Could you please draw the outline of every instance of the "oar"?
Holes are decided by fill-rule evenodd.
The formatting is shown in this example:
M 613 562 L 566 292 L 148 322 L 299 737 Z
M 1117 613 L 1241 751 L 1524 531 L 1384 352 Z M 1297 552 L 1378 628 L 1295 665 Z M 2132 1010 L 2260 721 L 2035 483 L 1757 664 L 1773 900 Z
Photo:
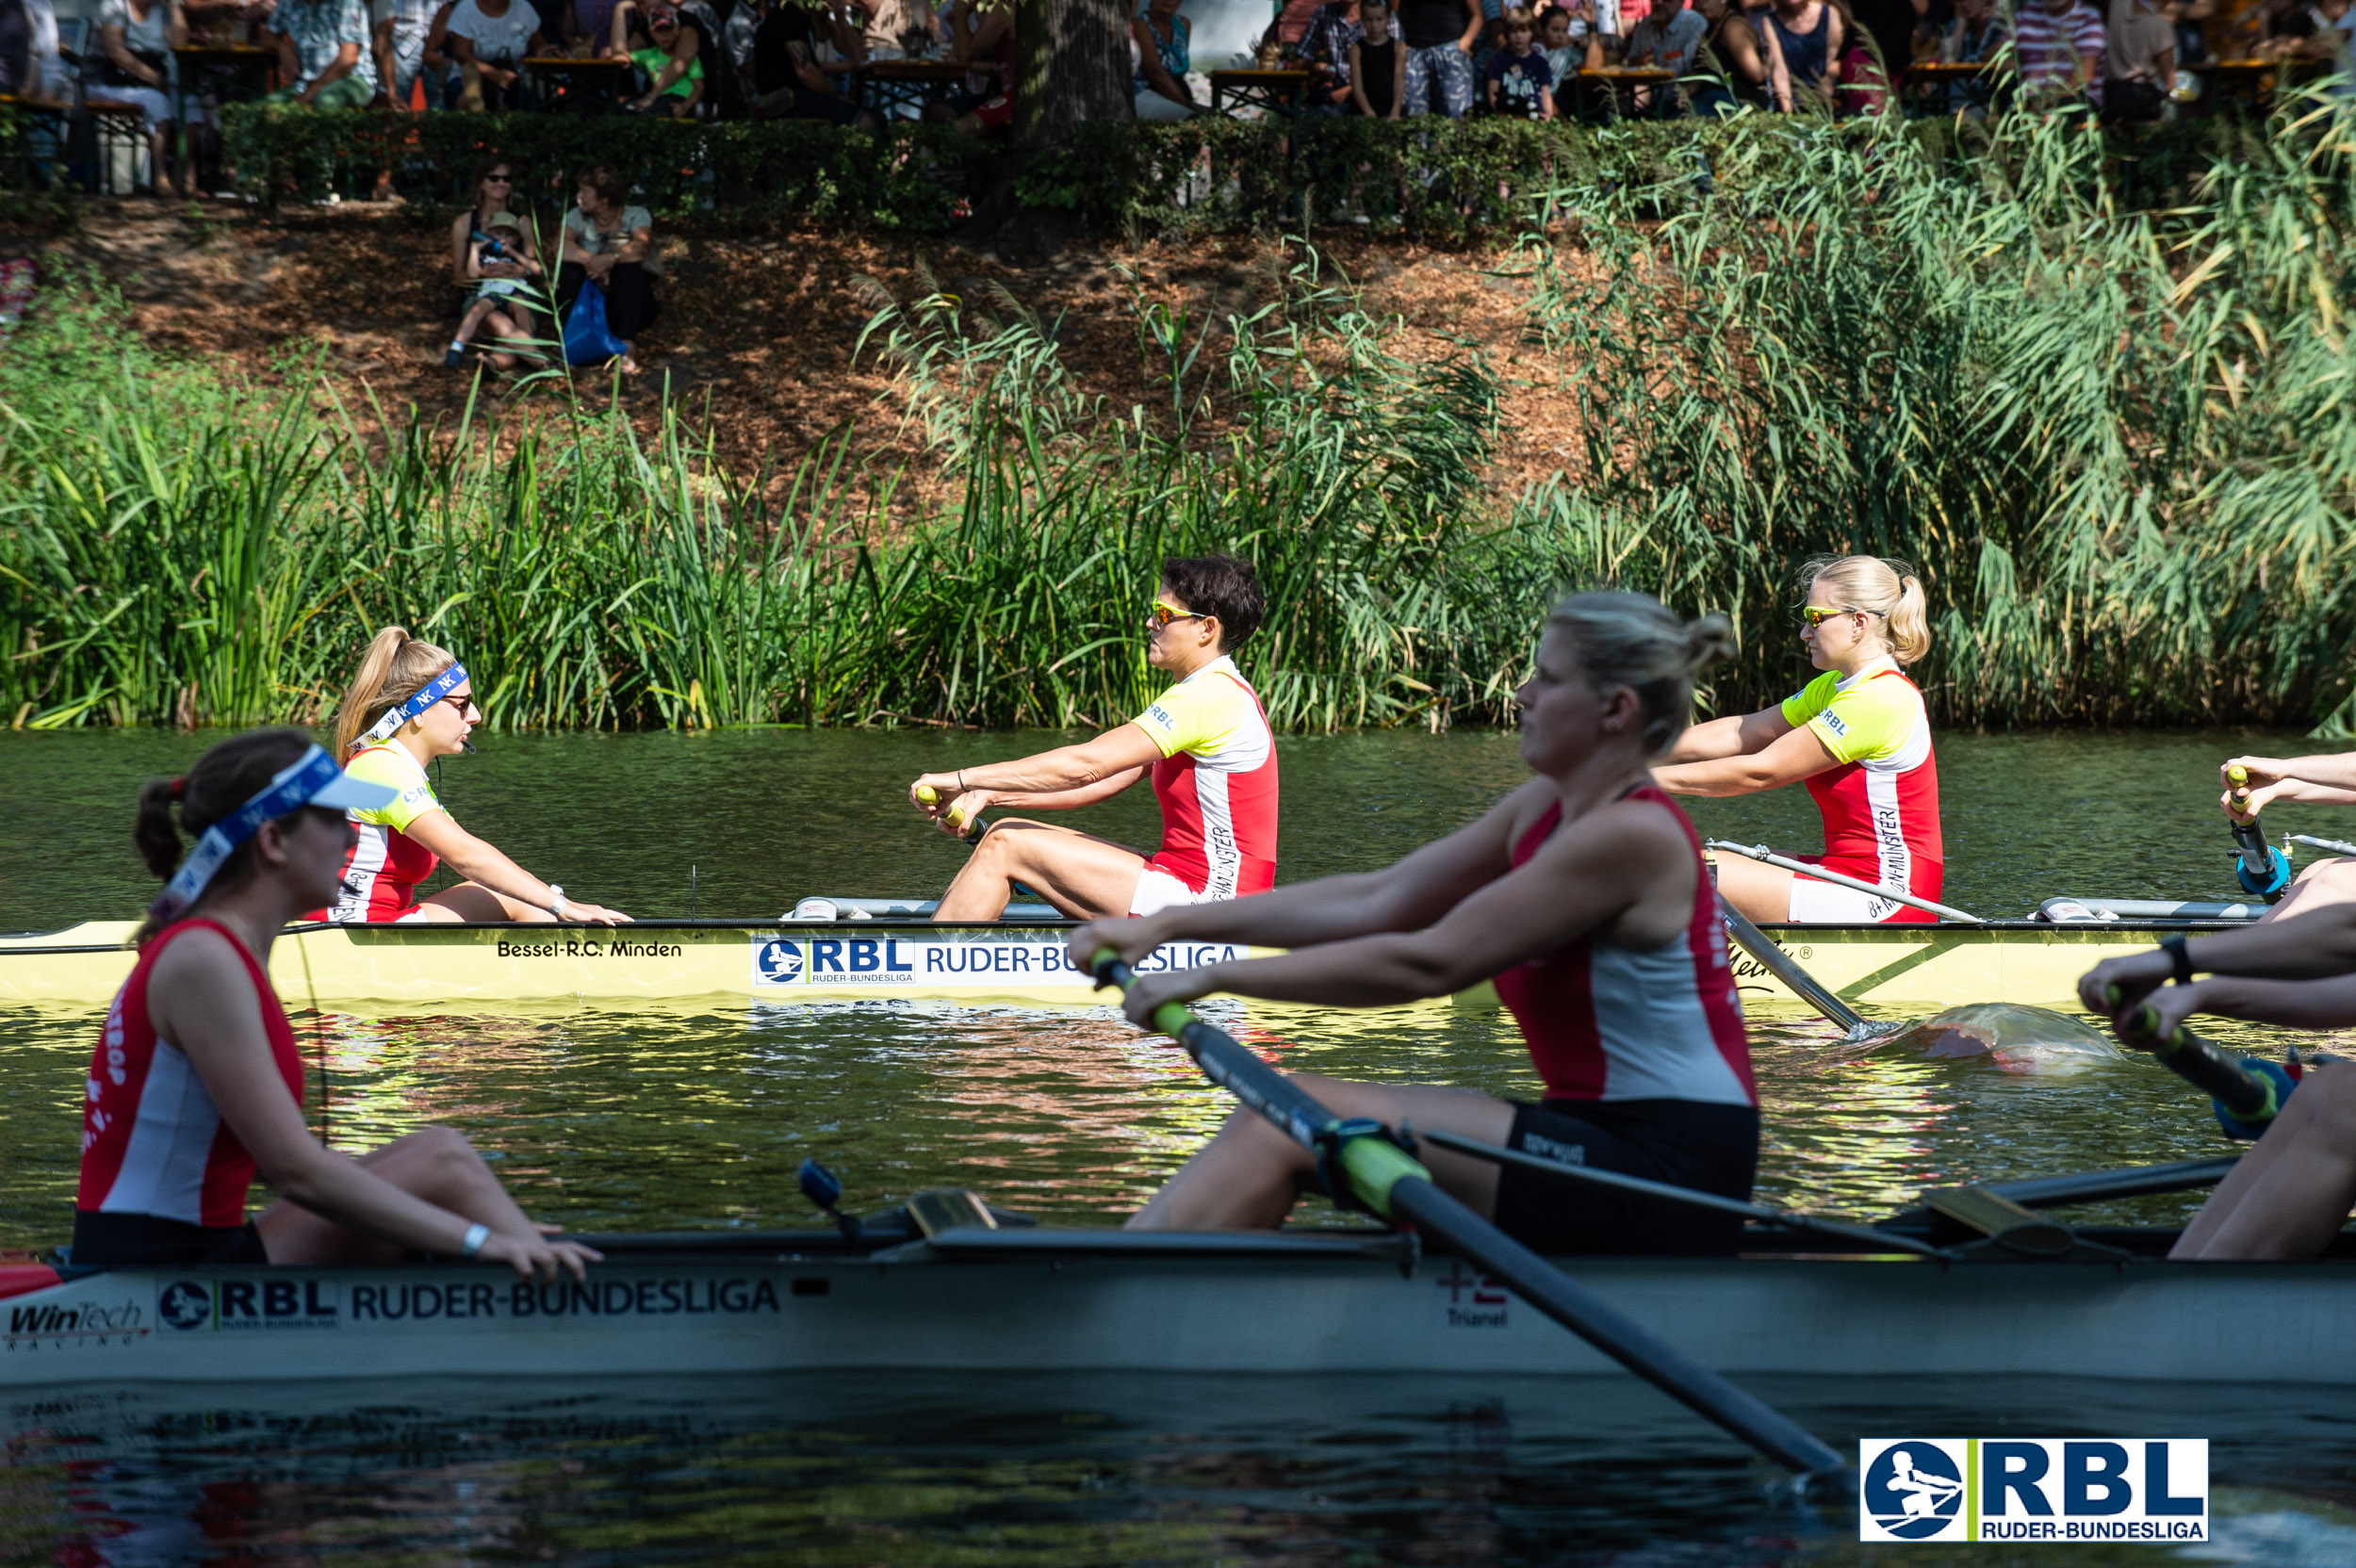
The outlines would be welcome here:
M 1429 1172 L 1371 1119 L 1338 1118 L 1230 1037 L 1175 1003 L 1154 1010 L 1153 1025 L 1177 1038 L 1205 1074 L 1315 1154 L 1327 1189 L 1335 1199 L 1437 1237 L 1479 1268 L 1636 1374 L 1808 1481 L 1838 1481 L 1854 1494 L 1855 1484 L 1841 1457 L 1796 1423 L 1650 1333 L 1432 1183 Z M 1095 954 L 1090 967 L 1097 985 L 1128 990 L 1136 975 L 1107 948 Z
M 968 843 L 977 842 L 987 829 L 987 825 L 977 816 L 970 822 L 963 820 L 953 805 L 945 813 L 951 825 Z M 939 791 L 928 785 L 918 787 L 916 793 L 920 802 L 928 805 L 938 805 L 943 800 Z
M 2243 817 L 2228 814 L 2236 849 L 2236 877 L 2246 891 L 2272 902 L 2279 900 L 2292 878 L 2288 858 L 2266 841 L 2258 815 L 2252 812 Z M 2235 803 L 2235 811 L 2242 811 L 2248 805 L 2250 778 L 2246 767 L 2236 764 L 2228 768 L 2228 778 Z
M 2306 835 L 2285 833 L 2284 843 L 2297 843 L 2306 845 L 2333 855 L 2356 857 L 2356 845 L 2343 841 L 2331 840 Z
M 1901 1025 L 1876 1023 L 1865 1019 L 1810 974 L 1720 894 L 1717 899 L 1723 920 L 1739 945 L 1789 988 L 1843 1032 L 1845 1039 L 1857 1041 L 1893 1032 Z
M 1916 897 L 1908 892 L 1846 875 L 1818 865 L 1777 855 L 1763 845 L 1741 845 L 1726 841 L 1710 840 L 1706 847 L 1718 852 L 1730 853 L 1820 880 L 1883 897 L 1947 919 L 1973 924 L 1987 923 L 1978 917 L 1955 907 Z
M 2238 1058 L 2181 1023 L 2164 1039 L 2158 1036 L 2158 1018 L 2148 1003 L 2138 1006 L 2125 1031 L 2135 1044 L 2211 1098 L 2219 1123 L 2232 1137 L 2250 1140 L 2261 1136 L 2297 1084 L 2279 1065 L 2260 1058 Z M 2115 1008 L 2119 995 L 2115 985 L 2106 993 Z

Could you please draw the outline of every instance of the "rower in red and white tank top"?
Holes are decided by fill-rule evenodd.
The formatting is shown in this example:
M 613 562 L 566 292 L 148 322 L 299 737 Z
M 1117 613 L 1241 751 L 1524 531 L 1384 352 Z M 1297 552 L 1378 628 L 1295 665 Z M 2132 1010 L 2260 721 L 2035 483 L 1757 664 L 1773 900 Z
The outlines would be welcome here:
M 1845 677 L 1827 670 L 1780 706 L 1787 723 L 1810 729 L 1838 765 L 1803 781 L 1824 818 L 1824 852 L 1800 859 L 1936 903 L 1943 893 L 1943 849 L 1935 749 L 1922 693 L 1891 659 L 1884 657 Z M 1932 913 L 1869 893 L 1805 877 L 1794 877 L 1789 916 L 1793 922 L 1837 923 L 1922 923 L 1937 919 Z
M 1661 790 L 1644 784 L 1620 798 L 1659 804 L 1675 817 L 1692 851 L 1695 890 L 1690 918 L 1679 936 L 1654 949 L 1631 949 L 1592 934 L 1556 951 L 1497 974 L 1494 987 L 1519 1024 L 1549 1101 L 1670 1101 L 1756 1108 L 1758 1101 L 1745 1035 L 1710 877 L 1703 861 L 1700 840 L 1681 811 Z M 1546 811 L 1513 849 L 1512 863 L 1517 868 L 1530 860 L 1562 821 L 1560 803 Z
M 204 928 L 220 934 L 237 951 L 254 988 L 273 1063 L 298 1104 L 303 1097 L 303 1070 L 288 1021 L 269 981 L 246 949 L 224 925 L 198 917 L 171 925 L 147 943 L 109 1011 L 88 1074 L 77 1209 L 86 1213 L 146 1216 L 227 1233 L 242 1226 L 255 1163 L 219 1112 L 204 1084 L 179 1047 L 158 1037 L 148 1016 L 148 978 L 170 945 L 189 930 Z

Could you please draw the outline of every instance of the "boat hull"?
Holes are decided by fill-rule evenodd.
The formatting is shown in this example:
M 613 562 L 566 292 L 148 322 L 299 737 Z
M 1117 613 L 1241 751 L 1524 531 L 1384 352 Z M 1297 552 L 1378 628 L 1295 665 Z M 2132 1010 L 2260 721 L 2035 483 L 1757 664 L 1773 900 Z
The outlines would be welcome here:
M 616 1370 L 678 1374 L 952 1368 L 976 1372 L 1594 1374 L 1614 1369 L 1583 1343 L 1453 1259 L 1407 1260 L 1387 1237 L 1199 1238 L 1185 1251 L 1128 1233 L 968 1230 L 862 1258 L 777 1255 L 615 1260 L 593 1269 L 588 1284 L 527 1284 L 488 1266 L 107 1270 L 0 1301 L 0 1388 L 97 1382 L 283 1382 L 329 1377 L 595 1376 Z M 1565 1266 L 1579 1282 L 1705 1364 L 1735 1376 L 1975 1377 L 2002 1374 L 2184 1382 L 2261 1382 L 2296 1371 L 2310 1385 L 2356 1386 L 2356 1264 L 2171 1266 L 2162 1261 L 1970 1261 L 1786 1255 L 1735 1259 L 1578 1259 Z
M 1102 1005 L 1104 999 L 1062 954 L 1069 922 L 941 926 L 927 922 L 743 923 L 646 922 L 626 928 L 410 924 L 292 926 L 272 951 L 271 977 L 290 1007 L 330 1002 L 463 1004 L 579 998 L 624 1000 L 729 996 L 773 1002 L 923 999 L 1056 1006 Z M 2182 923 L 2056 924 L 2028 920 L 1981 925 L 1768 926 L 1767 934 L 1838 994 L 1858 1006 L 1923 1011 L 1964 1003 L 1998 1002 L 2072 1006 L 2077 977 L 2103 958 L 2149 947 L 2167 932 L 2202 928 Z M 130 971 L 129 923 L 87 923 L 57 933 L 0 939 L 0 1001 L 104 1004 Z M 1795 1005 L 1799 1001 L 1749 956 L 1729 950 L 1745 1000 Z M 1188 943 L 1162 950 L 1142 968 L 1184 967 L 1249 954 L 1238 945 Z M 1464 1004 L 1496 1005 L 1485 984 L 1458 998 Z

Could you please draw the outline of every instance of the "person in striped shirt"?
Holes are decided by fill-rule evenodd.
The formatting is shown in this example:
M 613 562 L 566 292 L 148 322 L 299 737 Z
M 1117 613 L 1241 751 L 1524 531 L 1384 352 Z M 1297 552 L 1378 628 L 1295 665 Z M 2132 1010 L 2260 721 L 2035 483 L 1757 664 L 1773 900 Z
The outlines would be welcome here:
M 2015 45 L 2023 90 L 2034 99 L 2082 98 L 2100 108 L 2102 101 L 2102 75 L 2106 41 L 2101 15 L 2085 0 L 2025 0 L 2015 18 Z

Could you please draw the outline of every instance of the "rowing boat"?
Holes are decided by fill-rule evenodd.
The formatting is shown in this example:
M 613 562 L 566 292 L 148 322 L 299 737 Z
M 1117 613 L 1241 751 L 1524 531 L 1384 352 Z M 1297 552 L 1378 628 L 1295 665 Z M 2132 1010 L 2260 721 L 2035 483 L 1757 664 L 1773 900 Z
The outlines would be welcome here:
M 1454 1258 L 1418 1254 L 1413 1236 L 1367 1230 L 1174 1233 L 995 1225 L 987 1220 L 924 1233 L 875 1225 L 854 1244 L 836 1233 L 679 1233 L 587 1238 L 609 1253 L 583 1282 L 527 1283 L 483 1265 L 101 1269 L 56 1277 L 37 1265 L 1 1266 L 0 1389 L 120 1382 L 282 1383 L 320 1378 L 593 1377 L 619 1368 L 667 1374 L 924 1369 L 990 1372 L 1592 1374 L 1614 1370 L 1598 1353 Z M 2031 1260 L 1988 1244 L 1946 1259 L 1846 1250 L 1824 1237 L 1755 1226 L 1738 1258 L 1577 1258 L 1562 1265 L 1579 1282 L 1707 1365 L 1732 1375 L 1895 1378 L 2013 1375 L 2196 1382 L 2264 1382 L 2295 1374 L 2311 1385 L 2356 1386 L 2356 1252 L 2304 1266 L 2166 1263 L 2168 1231 L 2084 1230 L 2074 1255 Z
M 1058 1006 L 1103 1005 L 1089 977 L 1068 962 L 1063 943 L 1072 924 L 1042 906 L 1018 906 L 1000 923 L 934 923 L 915 901 L 809 900 L 776 920 L 649 920 L 626 927 L 381 923 L 293 925 L 272 950 L 271 979 L 290 1007 L 317 1002 L 464 1003 L 579 998 L 621 1000 L 730 996 L 777 1002 L 924 1000 Z M 2243 924 L 2260 911 L 2242 905 L 2082 903 L 2106 918 L 1867 925 L 1767 925 L 1764 932 L 1849 1003 L 1923 1010 L 1979 1001 L 2072 1006 L 2078 976 L 2105 958 L 2151 946 L 2164 934 Z M 129 922 L 90 922 L 42 934 L 0 935 L 0 1001 L 104 1004 L 132 969 Z M 1755 959 L 1729 949 L 1746 1002 L 1800 1002 Z M 1225 943 L 1182 943 L 1160 951 L 1143 968 L 1184 967 L 1248 956 L 1252 950 Z M 1464 1004 L 1496 1005 L 1485 984 L 1458 998 Z

